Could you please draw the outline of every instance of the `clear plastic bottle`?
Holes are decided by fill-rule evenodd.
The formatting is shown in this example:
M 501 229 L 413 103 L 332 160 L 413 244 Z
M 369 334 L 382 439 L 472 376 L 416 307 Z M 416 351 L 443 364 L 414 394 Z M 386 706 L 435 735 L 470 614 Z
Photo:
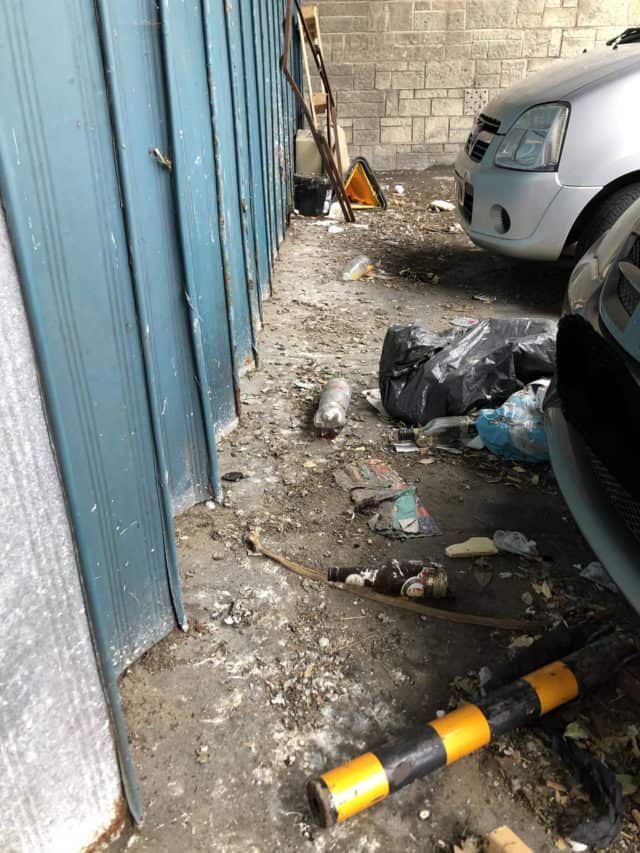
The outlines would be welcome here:
M 348 382 L 341 378 L 333 378 L 325 385 L 320 398 L 318 408 L 314 418 L 314 426 L 318 434 L 324 437 L 335 437 L 345 426 L 347 413 L 351 397 L 351 390 Z
M 398 437 L 399 441 L 412 440 L 420 447 L 427 448 L 439 445 L 458 447 L 464 447 L 477 435 L 476 418 L 472 416 L 452 416 L 433 419 L 426 426 L 411 428 L 402 428 L 398 430 Z
M 372 267 L 372 263 L 368 257 L 363 255 L 357 257 L 350 262 L 344 270 L 342 277 L 343 281 L 353 281 L 361 279 Z

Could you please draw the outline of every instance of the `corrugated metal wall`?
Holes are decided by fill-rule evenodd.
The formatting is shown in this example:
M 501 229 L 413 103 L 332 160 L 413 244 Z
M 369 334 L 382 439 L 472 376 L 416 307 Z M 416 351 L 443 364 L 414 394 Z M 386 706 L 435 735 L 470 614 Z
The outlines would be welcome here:
M 0 6 L 0 74 L 3 106 L 0 112 L 0 193 L 5 206 L 83 576 L 85 594 L 107 686 L 137 656 L 184 619 L 173 530 L 172 514 L 221 491 L 215 442 L 240 416 L 239 376 L 255 363 L 263 300 L 269 293 L 274 257 L 285 230 L 292 199 L 291 171 L 296 112 L 280 71 L 285 0 L 30 0 L 5 0 Z

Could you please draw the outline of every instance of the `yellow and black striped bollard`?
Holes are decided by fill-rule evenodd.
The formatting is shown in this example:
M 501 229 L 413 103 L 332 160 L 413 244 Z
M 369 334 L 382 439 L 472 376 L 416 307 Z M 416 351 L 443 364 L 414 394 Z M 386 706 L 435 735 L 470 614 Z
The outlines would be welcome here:
M 439 719 L 432 720 L 426 727 L 364 754 L 310 781 L 307 788 L 310 805 L 315 818 L 324 827 L 344 821 L 383 800 L 390 794 L 437 769 L 450 764 L 488 744 L 502 734 L 533 722 L 543 715 L 604 683 L 637 649 L 630 637 L 615 635 L 598 641 L 564 658 L 541 668 L 492 693 L 477 704 L 464 705 Z

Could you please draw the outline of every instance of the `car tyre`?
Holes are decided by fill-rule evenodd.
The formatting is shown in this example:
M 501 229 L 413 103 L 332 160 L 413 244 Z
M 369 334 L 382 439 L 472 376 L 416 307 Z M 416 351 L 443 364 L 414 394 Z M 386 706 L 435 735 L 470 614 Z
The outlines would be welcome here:
M 580 259 L 599 238 L 611 227 L 633 202 L 640 198 L 640 181 L 623 186 L 606 197 L 593 211 L 581 231 L 576 250 L 576 260 Z

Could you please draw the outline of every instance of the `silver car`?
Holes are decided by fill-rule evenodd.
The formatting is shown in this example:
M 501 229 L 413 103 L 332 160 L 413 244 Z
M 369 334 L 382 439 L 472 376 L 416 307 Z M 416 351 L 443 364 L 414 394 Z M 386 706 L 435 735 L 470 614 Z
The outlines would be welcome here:
M 567 503 L 586 538 L 609 573 L 635 608 L 640 611 L 640 201 L 636 201 L 583 257 L 574 268 L 570 281 L 564 315 L 560 321 L 557 342 L 557 374 L 545 399 L 546 433 L 554 472 Z
M 462 227 L 476 244 L 498 253 L 526 259 L 555 260 L 570 246 L 579 258 L 634 200 L 640 197 L 640 27 L 627 30 L 603 48 L 566 63 L 559 63 L 510 88 L 489 103 L 477 119 L 455 165 L 457 200 Z

